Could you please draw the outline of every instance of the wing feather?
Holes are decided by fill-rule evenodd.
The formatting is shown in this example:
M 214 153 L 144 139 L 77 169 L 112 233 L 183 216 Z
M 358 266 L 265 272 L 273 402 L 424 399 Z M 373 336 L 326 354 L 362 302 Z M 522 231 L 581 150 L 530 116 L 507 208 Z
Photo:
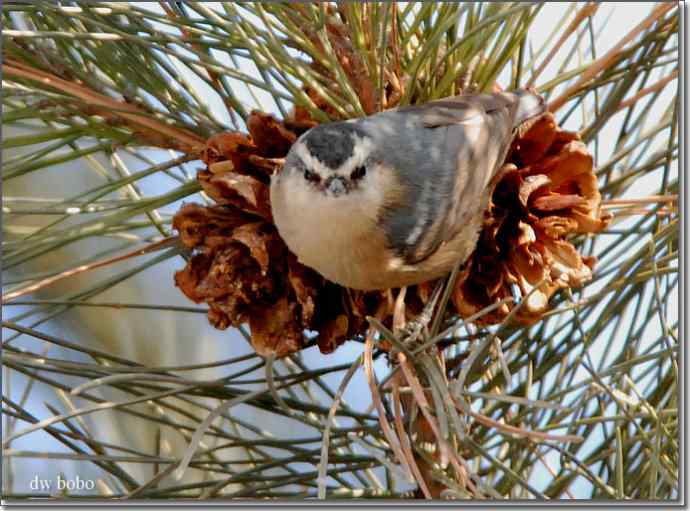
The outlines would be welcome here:
M 544 105 L 540 97 L 528 91 L 517 91 L 512 93 L 469 95 L 443 99 L 419 106 L 396 109 L 401 116 L 398 122 L 407 131 L 405 138 L 419 145 L 423 144 L 428 157 L 424 160 L 412 159 L 398 163 L 397 167 L 403 186 L 407 192 L 405 201 L 389 208 L 380 219 L 392 248 L 408 264 L 415 264 L 429 257 L 445 242 L 450 240 L 469 225 L 483 210 L 488 202 L 488 184 L 502 165 L 513 138 L 515 128 L 528 118 L 543 113 Z M 410 169 L 410 160 L 414 160 L 414 166 Z

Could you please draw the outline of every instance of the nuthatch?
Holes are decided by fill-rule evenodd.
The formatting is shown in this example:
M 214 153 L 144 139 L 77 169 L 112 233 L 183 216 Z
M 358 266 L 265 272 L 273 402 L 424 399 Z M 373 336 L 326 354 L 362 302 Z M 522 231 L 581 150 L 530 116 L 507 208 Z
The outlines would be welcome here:
M 282 169 L 272 178 L 270 191 L 273 216 L 280 235 L 303 264 L 313 268 L 329 280 L 351 288 L 370 290 L 411 285 L 442 276 L 470 256 L 475 247 L 489 200 L 491 181 L 503 164 L 517 128 L 525 121 L 544 112 L 544 99 L 530 91 L 518 90 L 513 92 L 456 96 L 418 106 L 402 107 L 367 117 L 317 126 L 302 135 L 290 149 Z

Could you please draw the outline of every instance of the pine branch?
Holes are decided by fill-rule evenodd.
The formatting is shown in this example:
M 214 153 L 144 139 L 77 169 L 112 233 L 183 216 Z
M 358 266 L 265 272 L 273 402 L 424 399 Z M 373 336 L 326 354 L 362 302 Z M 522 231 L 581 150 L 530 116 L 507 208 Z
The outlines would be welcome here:
M 3 5 L 3 186 L 3 254 L 4 300 L 27 295 L 4 305 L 5 470 L 18 468 L 30 457 L 48 464 L 62 458 L 97 467 L 104 496 L 128 498 L 305 498 L 409 497 L 476 498 L 590 498 L 675 499 L 679 491 L 678 352 L 679 216 L 677 63 L 679 18 L 675 3 L 659 4 L 604 54 L 596 38 L 607 6 L 566 7 L 543 46 L 532 52 L 536 20 L 545 14 L 542 5 L 519 3 L 233 3 L 142 3 L 34 2 Z M 273 112 L 277 122 L 323 122 L 458 94 L 533 85 L 548 98 L 558 124 L 580 131 L 594 162 L 604 211 L 614 211 L 614 221 L 596 236 L 581 234 L 571 240 L 579 252 L 599 259 L 585 288 L 555 292 L 542 319 L 530 327 L 507 321 L 492 327 L 477 326 L 483 317 L 513 306 L 516 315 L 529 297 L 509 297 L 466 318 L 447 316 L 454 273 L 428 324 L 414 339 L 404 336 L 404 295 L 391 329 L 373 318 L 369 337 L 351 339 L 352 360 L 294 354 L 268 364 L 253 352 L 217 360 L 203 352 L 198 363 L 143 363 L 123 355 L 118 343 L 104 350 L 57 331 L 69 311 L 118 312 L 118 321 L 141 322 L 158 332 L 173 314 L 210 313 L 206 307 L 179 307 L 168 299 L 114 298 L 107 293 L 145 271 L 176 259 L 180 250 L 169 250 L 141 261 L 128 256 L 170 234 L 173 215 L 184 199 L 211 205 L 210 188 L 197 182 L 192 170 L 205 163 L 214 175 L 229 171 L 228 160 L 209 163 L 212 136 L 230 130 L 245 133 L 269 121 L 251 111 Z M 69 450 L 19 448 L 12 440 L 44 432 Z M 155 428 L 159 436 L 145 449 L 134 448 L 126 434 L 134 424 Z M 89 425 L 106 425 L 105 408 L 125 422 L 122 437 Z M 57 170 L 75 183 L 63 192 L 45 184 Z M 132 265 L 105 275 L 91 270 L 126 257 Z M 346 400 L 358 377 L 367 383 L 372 394 Z M 2 493 L 19 499 L 38 495 L 23 493 L 16 479 Z M 274 155 L 251 160 L 265 170 L 281 164 Z M 188 462 L 187 479 L 176 482 L 173 472 Z M 228 402 L 252 411 L 253 418 L 230 411 Z M 175 349 L 170 339 L 155 339 L 163 351 Z M 304 337 L 305 351 L 317 345 L 320 338 Z M 131 467 L 157 467 L 141 477 Z M 148 338 L 123 344 L 151 345 Z M 408 492 L 410 478 L 420 491 Z M 363 367 L 352 363 L 361 352 Z M 236 332 L 252 340 L 242 326 Z

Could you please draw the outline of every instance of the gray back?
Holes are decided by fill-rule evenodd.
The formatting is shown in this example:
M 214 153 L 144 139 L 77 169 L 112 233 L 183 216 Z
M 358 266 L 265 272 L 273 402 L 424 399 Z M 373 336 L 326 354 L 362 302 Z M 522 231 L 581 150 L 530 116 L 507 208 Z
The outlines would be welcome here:
M 544 109 L 541 98 L 525 91 L 514 93 L 454 97 L 420 106 L 389 111 L 357 121 L 358 126 L 374 139 L 376 150 L 371 156 L 396 169 L 406 195 L 405 200 L 382 211 L 379 220 L 386 233 L 390 247 L 408 263 L 418 262 L 433 253 L 439 244 L 452 238 L 478 214 L 486 201 L 487 185 L 501 166 L 512 141 L 514 128 L 527 118 L 542 113 Z

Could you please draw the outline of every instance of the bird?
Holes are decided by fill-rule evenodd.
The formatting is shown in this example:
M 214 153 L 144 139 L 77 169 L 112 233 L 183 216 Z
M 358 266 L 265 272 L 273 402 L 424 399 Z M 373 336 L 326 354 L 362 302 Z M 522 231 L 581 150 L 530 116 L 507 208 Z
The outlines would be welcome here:
M 490 184 L 503 165 L 518 128 L 527 121 L 544 113 L 546 109 L 543 98 L 532 90 L 519 89 L 508 92 L 454 96 L 418 105 L 400 107 L 364 117 L 317 125 L 300 136 L 291 147 L 280 170 L 271 177 L 270 192 L 271 210 L 279 235 L 301 263 L 315 270 L 328 280 L 349 288 L 370 291 L 414 285 L 446 275 L 458 264 L 464 263 L 475 249 L 492 189 Z

